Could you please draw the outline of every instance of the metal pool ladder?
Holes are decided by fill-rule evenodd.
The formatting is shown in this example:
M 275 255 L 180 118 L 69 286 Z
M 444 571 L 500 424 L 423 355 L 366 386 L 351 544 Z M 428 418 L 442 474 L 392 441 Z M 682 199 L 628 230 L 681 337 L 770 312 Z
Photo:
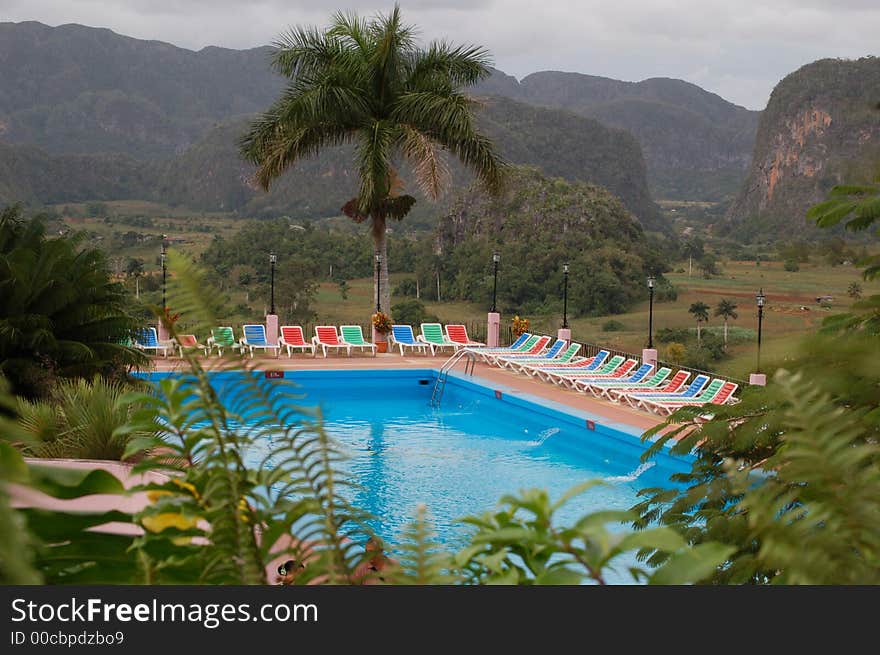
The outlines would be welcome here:
M 440 370 L 433 389 L 430 404 L 433 407 L 439 407 L 448 376 L 449 371 L 463 358 L 467 358 L 464 371 L 466 375 L 473 375 L 476 359 L 475 353 L 468 349 L 461 349 L 457 351 L 445 361 Z

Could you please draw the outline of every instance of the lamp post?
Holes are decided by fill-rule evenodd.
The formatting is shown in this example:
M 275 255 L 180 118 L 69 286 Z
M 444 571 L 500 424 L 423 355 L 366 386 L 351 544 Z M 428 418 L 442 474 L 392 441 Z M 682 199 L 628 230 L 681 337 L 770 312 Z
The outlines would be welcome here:
M 563 320 L 562 329 L 568 329 L 567 314 L 567 293 L 569 273 L 569 264 L 565 263 L 563 266 L 564 286 L 563 289 Z
M 270 314 L 275 315 L 274 287 L 275 271 L 275 266 L 277 262 L 277 256 L 274 252 L 270 252 L 269 256 L 270 268 Z
M 757 344 L 757 365 L 756 372 L 760 374 L 760 354 L 762 334 L 762 330 L 763 310 L 766 298 L 761 287 L 756 297 L 756 302 L 758 310 L 758 321 Z
M 500 254 L 496 250 L 492 255 L 493 263 L 493 293 L 492 306 L 490 311 L 493 313 L 497 312 L 496 306 L 497 294 L 497 284 L 498 270 L 500 259 Z
M 649 291 L 649 329 L 648 348 L 653 349 L 653 305 L 654 289 L 656 280 L 654 276 L 650 275 L 647 279 L 647 284 Z
M 375 255 L 376 267 L 376 287 L 377 291 L 376 298 L 376 311 L 378 314 L 381 310 L 380 302 L 381 294 L 381 262 L 382 258 L 380 253 L 376 251 Z
M 162 271 L 162 308 L 164 313 L 167 308 L 166 295 L 166 273 L 167 269 L 166 262 L 167 257 L 165 240 L 167 235 L 162 234 L 161 252 L 160 256 Z

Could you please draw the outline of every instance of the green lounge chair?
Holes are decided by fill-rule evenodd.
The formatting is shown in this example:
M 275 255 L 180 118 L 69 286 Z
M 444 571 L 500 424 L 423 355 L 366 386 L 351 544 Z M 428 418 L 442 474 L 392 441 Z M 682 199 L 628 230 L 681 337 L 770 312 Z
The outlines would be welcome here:
M 431 349 L 432 357 L 435 353 L 435 351 L 444 348 L 452 348 L 454 352 L 460 345 L 450 341 L 445 336 L 441 324 L 437 323 L 422 323 L 420 327 L 422 333 L 418 336 L 418 340 L 429 345 Z
M 342 341 L 354 348 L 358 348 L 362 350 L 371 350 L 374 357 L 376 356 L 377 348 L 376 344 L 366 341 L 363 335 L 361 326 L 357 325 L 342 325 L 340 329 Z

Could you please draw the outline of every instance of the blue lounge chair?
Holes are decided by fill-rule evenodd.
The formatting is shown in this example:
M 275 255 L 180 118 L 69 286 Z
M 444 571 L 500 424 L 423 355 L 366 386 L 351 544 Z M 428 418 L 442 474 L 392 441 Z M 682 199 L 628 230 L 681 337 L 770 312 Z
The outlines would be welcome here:
M 587 379 L 574 381 L 571 385 L 573 389 L 590 393 L 593 395 L 599 395 L 599 390 L 610 384 L 636 384 L 642 382 L 651 372 L 654 368 L 654 364 L 642 364 L 632 375 L 619 379 L 614 380 L 596 379 L 591 380 Z
M 637 408 L 643 407 L 645 401 L 667 401 L 684 400 L 689 399 L 697 395 L 709 381 L 709 375 L 698 375 L 684 391 L 680 393 L 667 394 L 663 393 L 649 393 L 651 392 L 627 394 L 626 400 L 632 407 Z
M 243 326 L 243 332 L 244 336 L 239 341 L 242 350 L 247 349 L 253 358 L 255 349 L 270 350 L 274 351 L 276 358 L 280 352 L 280 348 L 278 344 L 270 344 L 267 339 L 265 326 L 261 324 L 249 324 Z
M 392 325 L 391 340 L 392 347 L 399 346 L 401 356 L 403 356 L 405 348 L 421 350 L 424 355 L 428 355 L 430 347 L 428 343 L 421 342 L 417 340 L 410 325 Z
M 158 339 L 157 332 L 155 327 L 148 327 L 141 330 L 134 335 L 134 346 L 144 352 L 151 351 L 157 355 L 161 350 L 164 357 L 168 357 L 168 351 L 172 349 L 173 345 L 170 341 L 166 342 L 162 342 Z

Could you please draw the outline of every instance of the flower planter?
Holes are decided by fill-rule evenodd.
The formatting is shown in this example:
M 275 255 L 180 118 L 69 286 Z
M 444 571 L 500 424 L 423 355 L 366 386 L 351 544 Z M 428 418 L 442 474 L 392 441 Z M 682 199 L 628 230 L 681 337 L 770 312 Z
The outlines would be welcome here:
M 386 341 L 378 341 L 378 339 L 375 343 L 377 347 L 377 352 L 380 353 L 387 353 L 388 349 L 388 342 Z

